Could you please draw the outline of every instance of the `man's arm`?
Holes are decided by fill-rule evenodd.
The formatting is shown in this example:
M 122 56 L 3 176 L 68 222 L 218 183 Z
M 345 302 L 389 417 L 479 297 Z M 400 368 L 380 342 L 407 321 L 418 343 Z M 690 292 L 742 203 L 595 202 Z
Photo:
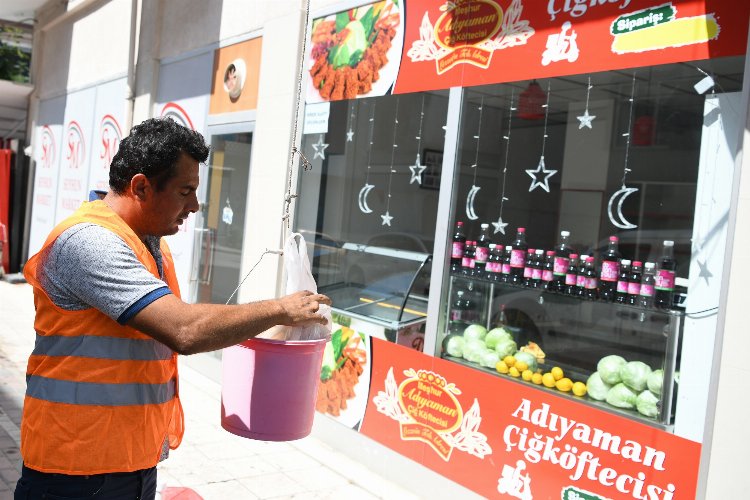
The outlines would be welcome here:
M 331 304 L 330 299 L 324 295 L 303 291 L 280 298 L 238 305 L 200 304 L 188 304 L 171 294 L 163 296 L 146 306 L 127 322 L 128 325 L 151 336 L 180 354 L 186 355 L 216 350 L 238 344 L 276 325 L 300 326 L 317 323 L 326 324 L 326 320 L 317 312 L 320 304 Z

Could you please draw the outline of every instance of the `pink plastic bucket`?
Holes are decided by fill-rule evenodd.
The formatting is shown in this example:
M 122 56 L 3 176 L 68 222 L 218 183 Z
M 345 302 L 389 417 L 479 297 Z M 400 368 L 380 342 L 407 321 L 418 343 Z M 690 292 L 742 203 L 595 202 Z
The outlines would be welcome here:
M 223 350 L 222 366 L 222 407 L 221 424 L 224 429 L 239 436 L 266 441 L 287 441 L 303 438 L 311 432 L 325 340 L 303 341 L 281 341 L 255 338 Z

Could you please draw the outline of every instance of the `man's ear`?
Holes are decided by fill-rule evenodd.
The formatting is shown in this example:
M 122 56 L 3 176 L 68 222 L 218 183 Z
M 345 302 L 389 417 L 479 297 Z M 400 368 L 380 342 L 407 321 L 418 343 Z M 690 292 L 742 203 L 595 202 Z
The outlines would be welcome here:
M 143 173 L 138 173 L 133 176 L 130 183 L 131 191 L 137 199 L 142 201 L 146 199 L 147 194 L 151 187 L 150 183 L 147 177 Z

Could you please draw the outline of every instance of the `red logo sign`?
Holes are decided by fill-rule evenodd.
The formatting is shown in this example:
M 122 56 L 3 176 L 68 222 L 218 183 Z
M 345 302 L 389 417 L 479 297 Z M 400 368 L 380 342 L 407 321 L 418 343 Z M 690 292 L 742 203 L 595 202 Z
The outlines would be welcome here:
M 55 161 L 56 149 L 55 137 L 48 125 L 43 125 L 41 133 L 41 156 L 40 161 L 42 168 L 50 169 Z
M 102 166 L 104 170 L 108 170 L 110 166 L 113 157 L 116 153 L 122 137 L 121 129 L 116 119 L 110 115 L 105 115 L 102 119 L 100 125 L 100 138 L 102 148 L 99 157 L 102 161 Z
M 86 152 L 84 136 L 80 126 L 75 120 L 68 123 L 66 131 L 66 140 L 67 144 L 66 157 L 69 169 L 79 169 L 85 159 Z
M 195 130 L 192 122 L 188 114 L 182 107 L 177 104 L 173 102 L 167 102 L 162 109 L 160 117 L 168 117 L 174 119 L 178 123 L 190 129 Z

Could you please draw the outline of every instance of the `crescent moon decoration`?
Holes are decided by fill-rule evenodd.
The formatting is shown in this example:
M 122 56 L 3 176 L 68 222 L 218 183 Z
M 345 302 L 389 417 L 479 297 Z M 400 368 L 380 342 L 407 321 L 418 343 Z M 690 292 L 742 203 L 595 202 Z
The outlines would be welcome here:
M 374 187 L 374 185 L 368 184 L 366 183 L 359 192 L 358 200 L 359 210 L 363 213 L 372 213 L 372 209 L 367 205 L 367 197 L 369 193 Z
M 479 219 L 477 215 L 474 208 L 474 202 L 477 192 L 482 188 L 473 184 L 467 196 L 466 205 L 466 212 L 467 216 L 470 220 L 474 220 Z
M 623 186 L 620 190 L 616 191 L 611 197 L 608 203 L 608 213 L 610 221 L 614 226 L 623 229 L 636 229 L 638 226 L 629 222 L 622 214 L 622 206 L 626 197 L 633 193 L 640 190 L 637 188 L 628 188 Z M 616 209 L 616 213 L 613 213 L 613 206 L 617 199 Z

